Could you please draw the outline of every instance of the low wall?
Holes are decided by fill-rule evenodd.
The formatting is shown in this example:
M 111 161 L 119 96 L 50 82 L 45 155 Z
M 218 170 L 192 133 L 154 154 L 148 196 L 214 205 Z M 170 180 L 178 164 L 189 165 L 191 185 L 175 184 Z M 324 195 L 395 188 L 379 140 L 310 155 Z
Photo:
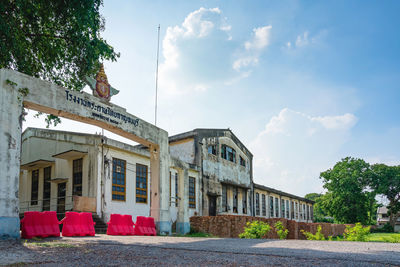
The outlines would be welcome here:
M 325 237 L 343 235 L 346 225 L 342 224 L 320 223 L 312 223 L 298 222 L 291 220 L 280 218 L 265 218 L 248 216 L 228 215 L 220 215 L 216 216 L 196 216 L 190 217 L 190 224 L 193 229 L 197 231 L 211 234 L 215 236 L 229 238 L 236 238 L 243 232 L 247 222 L 258 221 L 262 221 L 268 223 L 272 229 L 265 238 L 276 239 L 278 237 L 274 228 L 274 224 L 278 221 L 282 222 L 283 226 L 289 230 L 287 238 L 290 239 L 306 239 L 304 235 L 300 232 L 303 230 L 315 234 L 317 230 L 318 225 L 321 225 L 322 230 L 321 231 Z

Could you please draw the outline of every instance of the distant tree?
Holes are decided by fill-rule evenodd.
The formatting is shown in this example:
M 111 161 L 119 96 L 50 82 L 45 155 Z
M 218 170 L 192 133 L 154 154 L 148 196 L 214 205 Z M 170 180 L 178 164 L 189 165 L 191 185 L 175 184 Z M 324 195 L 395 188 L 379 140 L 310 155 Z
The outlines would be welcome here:
M 311 200 L 315 202 L 314 207 L 313 205 L 314 215 L 314 222 L 329 222 L 333 223 L 333 219 L 329 217 L 327 212 L 323 209 L 322 203 L 324 195 L 322 194 L 314 193 L 310 193 L 305 195 L 305 198 Z
M 390 225 L 394 228 L 396 222 L 400 214 L 400 166 L 388 166 L 384 164 L 376 164 L 372 166 L 373 176 L 368 180 L 368 184 L 371 188 L 376 194 L 385 196 L 389 202 L 388 208 L 388 212 Z
M 373 216 L 376 212 L 375 211 L 376 206 L 375 193 L 368 190 L 368 182 L 373 174 L 372 171 L 371 166 L 363 160 L 349 157 L 347 157 L 336 163 L 334 167 L 320 174 L 320 178 L 323 179 L 324 186 L 328 191 L 323 197 L 321 203 L 322 209 L 327 212 L 330 216 L 334 217 L 336 222 L 347 223 L 353 223 L 360 222 L 363 224 L 368 224 L 372 223 Z
M 2 0 L 0 4 L 0 68 L 10 68 L 26 74 L 46 80 L 74 90 L 81 90 L 84 85 L 84 77 L 95 73 L 98 69 L 99 61 L 108 60 L 115 61 L 120 55 L 100 37 L 100 32 L 104 30 L 104 20 L 99 13 L 99 9 L 102 4 L 102 0 L 72 0 L 68 1 L 60 0 Z

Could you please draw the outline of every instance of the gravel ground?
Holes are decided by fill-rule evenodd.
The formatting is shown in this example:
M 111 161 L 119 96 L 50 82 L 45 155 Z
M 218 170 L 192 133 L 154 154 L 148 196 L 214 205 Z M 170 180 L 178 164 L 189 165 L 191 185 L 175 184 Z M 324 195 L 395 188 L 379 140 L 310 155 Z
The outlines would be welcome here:
M 77 266 L 81 265 L 98 266 L 110 265 L 115 266 L 137 265 L 156 266 L 162 265 L 171 266 L 298 266 L 400 266 L 400 244 L 365 242 L 334 242 L 292 240 L 255 240 L 208 238 L 164 237 L 118 236 L 96 235 L 96 237 L 75 237 L 49 238 L 41 240 L 0 241 L 0 265 L 12 265 Z

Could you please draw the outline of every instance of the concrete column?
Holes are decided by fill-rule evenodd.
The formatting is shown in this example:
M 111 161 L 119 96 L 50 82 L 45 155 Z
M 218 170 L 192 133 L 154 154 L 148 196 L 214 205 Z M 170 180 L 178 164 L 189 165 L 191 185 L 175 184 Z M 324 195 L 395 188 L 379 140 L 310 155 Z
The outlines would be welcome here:
M 0 239 L 9 238 L 20 238 L 19 204 L 18 195 L 19 184 L 20 162 L 22 111 L 22 100 L 23 96 L 18 93 L 18 85 L 10 85 L 6 80 L 4 72 L 0 71 L 0 171 Z
M 189 189 L 188 191 L 189 184 L 188 169 L 184 168 L 186 169 L 178 169 L 178 191 L 179 191 L 178 195 L 180 199 L 179 201 L 176 228 L 176 232 L 179 234 L 185 234 L 189 232 L 190 230 L 189 211 L 188 213 L 189 205 Z
M 169 206 L 169 164 L 168 141 L 168 136 L 159 141 L 159 147 L 150 146 L 150 161 L 151 183 L 151 209 L 150 214 L 155 220 L 158 232 L 161 234 L 171 234 L 171 224 Z

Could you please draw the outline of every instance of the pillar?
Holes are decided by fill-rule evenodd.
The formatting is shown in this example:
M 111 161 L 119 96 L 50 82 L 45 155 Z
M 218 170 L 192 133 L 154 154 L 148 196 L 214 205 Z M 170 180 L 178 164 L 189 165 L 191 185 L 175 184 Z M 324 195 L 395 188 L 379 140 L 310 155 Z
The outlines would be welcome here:
M 4 71 L 0 69 L 0 171 L 0 239 L 11 238 L 20 238 L 19 203 L 18 193 L 19 185 L 20 161 L 21 136 L 22 116 L 22 96 L 18 94 L 17 85 L 13 85 L 8 82 Z
M 176 228 L 176 232 L 179 234 L 185 234 L 189 232 L 190 231 L 189 210 L 189 187 L 188 182 L 189 184 L 188 169 L 186 168 L 182 169 L 178 169 L 178 191 L 179 191 L 178 195 L 180 199 L 179 201 Z

